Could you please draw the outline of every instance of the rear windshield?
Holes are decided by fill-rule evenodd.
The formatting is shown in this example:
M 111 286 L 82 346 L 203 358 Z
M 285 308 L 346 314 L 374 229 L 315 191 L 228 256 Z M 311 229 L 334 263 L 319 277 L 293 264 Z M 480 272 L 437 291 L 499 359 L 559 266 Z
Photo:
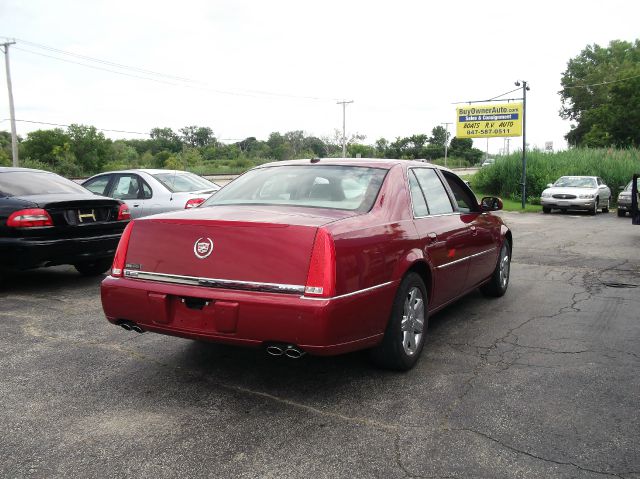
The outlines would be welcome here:
M 387 170 L 376 168 L 328 165 L 289 165 L 258 168 L 249 171 L 208 199 L 202 206 L 249 204 L 262 204 L 315 207 L 365 212 L 371 209 L 379 191 Z
M 170 192 L 189 192 L 203 190 L 218 190 L 219 186 L 195 174 L 187 172 L 164 172 L 151 175 L 164 185 Z
M 20 171 L 0 173 L 0 196 L 22 196 L 44 194 L 91 194 L 88 190 L 70 180 L 64 178 L 55 174 L 46 172 Z
M 562 177 L 555 182 L 554 186 L 559 187 L 568 187 L 591 188 L 597 188 L 596 180 L 592 178 L 586 177 Z

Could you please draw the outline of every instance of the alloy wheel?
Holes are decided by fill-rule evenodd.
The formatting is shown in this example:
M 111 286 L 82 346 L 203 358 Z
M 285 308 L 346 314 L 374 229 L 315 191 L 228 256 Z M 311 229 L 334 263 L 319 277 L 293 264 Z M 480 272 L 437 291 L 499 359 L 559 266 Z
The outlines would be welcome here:
M 423 295 L 419 288 L 414 286 L 407 293 L 404 303 L 403 314 L 401 323 L 402 339 L 403 349 L 408 356 L 412 356 L 419 348 L 423 334 L 425 319 L 425 307 Z

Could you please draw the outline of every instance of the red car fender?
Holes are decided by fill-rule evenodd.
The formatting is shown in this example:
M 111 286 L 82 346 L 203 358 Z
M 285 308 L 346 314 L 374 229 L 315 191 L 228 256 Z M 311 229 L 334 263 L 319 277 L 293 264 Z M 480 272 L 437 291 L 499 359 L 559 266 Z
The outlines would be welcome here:
M 428 258 L 424 254 L 422 250 L 418 248 L 412 248 L 400 259 L 398 261 L 391 277 L 391 280 L 399 284 L 403 277 L 410 271 L 414 271 L 421 275 L 425 285 L 430 303 L 432 296 L 432 289 L 433 267 Z

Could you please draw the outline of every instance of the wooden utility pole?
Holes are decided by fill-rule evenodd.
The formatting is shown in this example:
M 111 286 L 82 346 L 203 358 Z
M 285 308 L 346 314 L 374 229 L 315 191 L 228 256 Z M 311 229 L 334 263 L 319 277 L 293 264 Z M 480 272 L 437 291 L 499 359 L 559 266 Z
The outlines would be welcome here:
M 346 156 L 346 105 L 350 103 L 353 103 L 353 100 L 348 101 L 344 100 L 342 101 L 338 101 L 337 104 L 341 104 L 343 108 L 343 123 L 342 146 L 342 157 L 345 158 Z
M 3 48 L 3 52 L 5 56 L 5 60 L 7 84 L 9 99 L 12 146 L 12 159 L 14 168 L 19 166 L 18 151 L 15 117 L 14 103 L 13 101 L 12 86 L 10 73 L 9 46 L 15 44 L 16 41 L 0 44 Z

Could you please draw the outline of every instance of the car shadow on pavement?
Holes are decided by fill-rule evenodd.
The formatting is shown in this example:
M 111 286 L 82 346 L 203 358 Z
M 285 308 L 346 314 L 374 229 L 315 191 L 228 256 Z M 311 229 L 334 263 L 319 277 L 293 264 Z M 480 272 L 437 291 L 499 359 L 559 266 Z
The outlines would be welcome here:
M 37 293 L 46 290 L 47 294 L 55 293 L 59 291 L 69 291 L 78 288 L 99 287 L 100 282 L 106 277 L 103 274 L 90 277 L 80 275 L 72 266 L 60 266 L 58 267 L 42 268 L 24 271 L 8 272 L 0 275 L 0 294 L 9 293 L 18 293 L 22 294 Z

